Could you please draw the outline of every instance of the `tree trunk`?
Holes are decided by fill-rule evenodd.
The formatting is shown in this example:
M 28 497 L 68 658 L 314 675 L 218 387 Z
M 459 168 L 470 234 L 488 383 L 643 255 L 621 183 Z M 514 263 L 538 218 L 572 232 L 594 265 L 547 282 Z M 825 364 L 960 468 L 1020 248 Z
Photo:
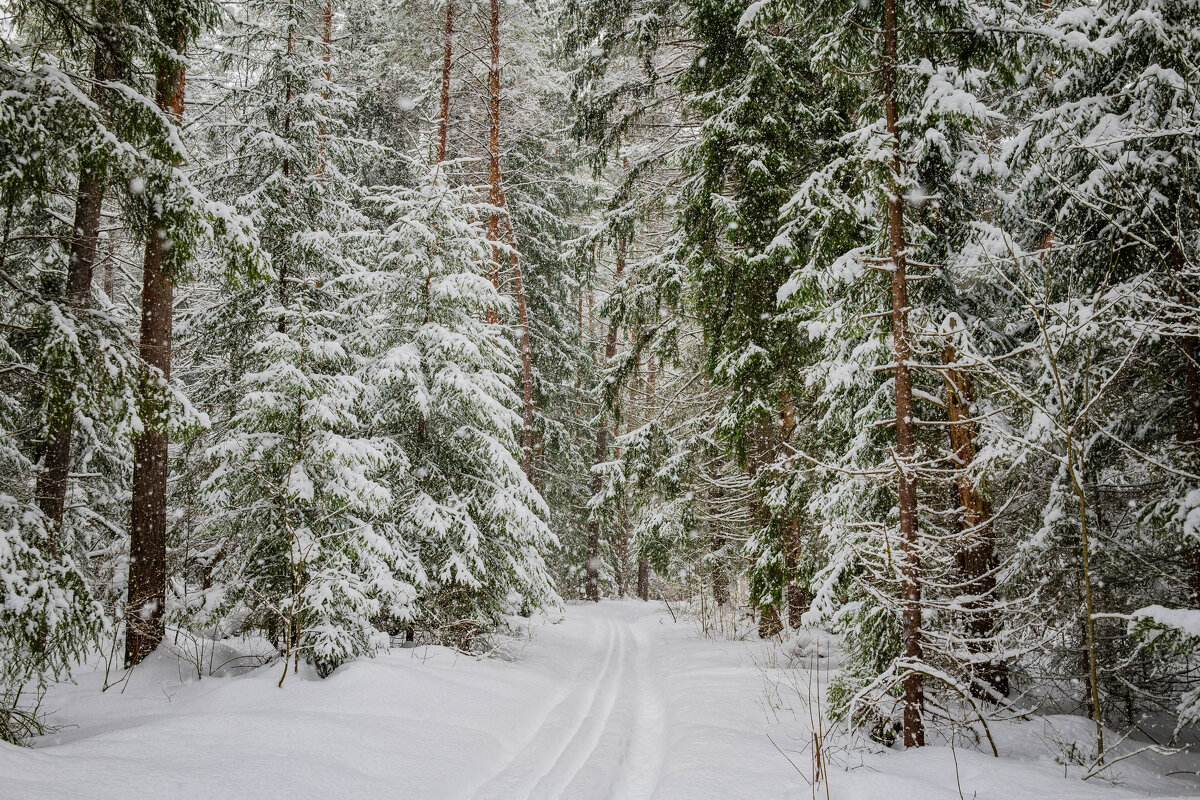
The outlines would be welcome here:
M 533 466 L 534 448 L 533 439 L 534 429 L 533 420 L 534 416 L 531 341 L 528 306 L 511 218 L 507 214 L 507 209 L 505 213 L 510 248 L 514 287 L 517 303 L 520 351 L 522 371 L 522 396 L 523 410 L 521 443 L 522 447 L 522 467 L 528 479 L 533 480 Z M 501 204 L 506 207 L 506 197 L 501 190 Z
M 594 515 L 589 524 L 587 579 L 587 596 L 589 600 L 599 601 L 598 577 L 599 561 L 599 542 L 600 536 L 598 515 Z M 601 420 L 597 433 L 594 464 L 597 465 L 607 460 L 607 428 Z M 614 283 L 619 282 L 624 270 L 626 251 L 626 241 L 623 233 L 618 240 L 615 266 Z M 605 364 L 609 363 L 616 355 L 617 326 L 612 322 L 607 333 L 605 351 Z M 594 474 L 592 484 L 592 496 L 598 495 L 603 487 L 603 480 L 599 474 Z
M 896 459 L 899 465 L 898 490 L 901 548 L 900 556 L 902 636 L 905 660 L 919 663 L 922 657 L 920 564 L 915 473 L 915 429 L 913 417 L 912 377 L 909 362 L 911 351 L 907 289 L 903 205 L 899 186 L 901 172 L 896 91 L 898 63 L 897 34 L 897 0 L 884 0 L 884 42 L 880 68 L 883 85 L 886 129 L 892 139 L 893 155 L 892 165 L 893 179 L 888 205 L 888 229 L 892 265 L 891 290 L 895 372 L 894 379 L 896 403 Z M 924 746 L 923 706 L 923 682 L 921 673 L 910 672 L 904 682 L 903 726 L 905 747 Z
M 173 286 L 171 258 L 166 252 L 169 233 L 152 222 L 145 246 L 140 336 L 140 355 L 146 366 L 141 392 L 141 405 L 145 430 L 135 441 L 126 630 L 125 666 L 132 667 L 139 663 L 157 647 L 162 640 L 166 590 L 166 496 L 168 473 L 168 439 L 165 423 L 165 382 L 170 376 Z M 158 66 L 156 81 L 156 99 L 158 106 L 178 123 L 182 120 L 186 73 L 181 65 L 172 62 Z
M 783 623 L 780 617 L 778 606 L 773 605 L 759 607 L 759 611 L 758 632 L 761 639 L 767 639 L 779 635 L 783 629 Z
M 77 309 L 83 309 L 90 305 L 92 283 L 96 259 L 106 176 L 104 170 L 86 162 L 80 170 L 68 265 L 66 295 L 67 303 Z M 69 398 L 71 387 L 55 377 L 50 382 L 48 403 L 49 409 L 48 433 L 43 452 L 43 468 L 36 479 L 35 496 L 40 509 L 52 523 L 55 530 L 61 530 L 64 517 L 75 409 Z M 98 83 L 109 80 L 113 77 L 112 63 L 103 44 L 97 44 L 94 57 L 93 76 Z M 95 98 L 98 114 L 103 117 L 107 109 L 108 94 L 106 89 L 97 88 Z
M 331 61 L 332 51 L 332 33 L 333 5 L 332 0 L 325 0 L 322 6 L 322 59 L 324 67 L 324 74 L 325 86 L 320 93 L 323 100 L 328 99 L 328 89 L 332 81 Z M 324 126 L 324 116 L 321 125 L 318 131 L 316 176 L 319 181 L 323 181 L 326 169 L 325 152 L 325 142 L 328 133 Z
M 793 516 L 787 523 L 784 545 L 785 551 L 785 569 L 787 577 L 786 600 L 789 627 L 794 630 L 801 627 L 803 614 L 807 612 L 812 602 L 812 596 L 809 587 L 799 581 L 799 566 L 803 543 L 799 517 Z
M 811 593 L 807 585 L 800 582 L 799 568 L 803 545 L 799 516 L 793 515 L 787 522 L 784 538 L 784 544 L 787 617 L 788 626 L 794 630 L 800 628 L 802 615 L 807 611 L 811 603 Z M 792 439 L 796 427 L 794 399 L 789 391 L 783 395 L 783 408 L 780 414 L 780 437 L 782 445 L 787 445 Z
M 437 163 L 441 164 L 446 158 L 448 137 L 448 123 L 450 103 L 450 88 L 453 46 L 454 21 L 453 0 L 446 0 L 446 10 L 443 43 L 443 57 L 438 132 L 438 140 L 436 158 Z
M 712 563 L 711 578 L 714 603 L 718 606 L 727 606 L 730 602 L 730 588 L 728 575 L 721 560 L 723 556 L 726 543 L 726 537 L 718 528 L 710 533 L 710 552 L 712 556 Z
M 499 0 L 490 0 L 490 28 L 489 41 L 490 49 L 489 82 L 489 202 L 492 208 L 488 219 L 487 236 L 492 245 L 488 276 L 494 287 L 499 289 L 499 225 L 501 200 L 499 126 L 500 122 L 500 11 Z M 498 322 L 498 310 L 493 308 L 488 311 L 488 321 L 493 324 Z
M 288 259 L 284 258 L 277 261 L 278 275 L 276 282 L 278 301 L 281 309 L 287 308 L 288 302 L 288 286 L 289 280 Z M 290 139 L 292 103 L 296 97 L 289 70 L 285 78 L 285 110 L 282 124 L 284 140 Z M 295 45 L 295 32 L 298 22 L 294 15 L 294 5 L 289 3 L 289 21 L 285 47 L 286 60 L 290 63 Z M 285 155 L 281 165 L 286 187 L 290 186 L 291 166 L 290 158 Z M 277 331 L 284 334 L 288 328 L 286 314 L 281 311 L 277 323 Z M 285 191 L 290 194 L 290 188 Z
M 490 278 L 494 287 L 499 288 L 499 257 L 498 246 L 500 214 L 504 215 L 511 258 L 514 291 L 517 302 L 519 341 L 522 371 L 522 396 L 523 410 L 521 439 L 523 472 L 529 480 L 533 481 L 534 435 L 534 419 L 531 338 L 528 305 L 512 219 L 508 214 L 500 166 L 500 77 L 500 16 L 498 0 L 492 0 L 490 37 L 491 55 L 489 74 L 489 175 L 490 179 L 489 202 L 493 207 L 488 223 L 488 238 L 493 242 Z M 447 8 L 444 41 L 441 106 L 439 130 L 438 161 L 442 161 L 445 155 L 448 124 L 453 25 L 452 4 L 447 0 Z M 489 322 L 498 322 L 498 316 L 493 309 L 489 314 Z
M 646 392 L 646 420 L 654 420 L 654 406 L 656 398 L 656 380 L 657 374 L 655 358 L 653 352 L 648 356 L 647 367 Z M 649 562 L 645 556 L 640 556 L 637 565 L 637 596 L 644 601 L 649 600 Z
M 600 598 L 598 581 L 599 577 L 600 524 L 598 515 L 594 513 L 589 521 L 588 534 L 588 560 L 586 566 L 586 596 L 589 601 L 598 602 Z M 598 427 L 594 458 L 594 464 L 599 464 L 605 461 L 607 449 L 607 427 L 602 424 Z M 603 478 L 597 473 L 592 476 L 592 496 L 598 495 L 603 487 Z
M 764 501 L 763 487 L 756 487 L 754 483 L 762 471 L 772 460 L 777 442 L 774 426 L 766 421 L 754 422 L 754 429 L 747 431 L 748 440 L 746 452 L 746 474 L 751 484 L 747 499 L 749 517 L 756 528 L 769 529 L 776 523 L 771 511 Z M 780 595 L 776 596 L 772 588 L 770 605 L 764 604 L 761 590 L 758 598 L 760 615 L 759 624 L 760 637 L 765 638 L 775 635 L 783 630 L 780 605 L 787 605 L 787 591 L 786 584 L 781 588 Z M 722 575 L 719 592 L 728 597 L 728 578 Z M 714 595 L 718 594 L 718 585 L 714 580 Z
M 991 607 L 996 584 L 994 573 L 994 540 L 990 502 L 976 487 L 969 474 L 969 469 L 976 456 L 976 429 L 971 417 L 973 393 L 969 377 L 956 367 L 957 355 L 953 344 L 947 344 L 943 350 L 950 443 L 959 469 L 955 478 L 955 500 L 965 538 L 958 553 L 959 565 L 965 579 L 964 591 L 968 598 L 964 603 L 969 652 L 979 654 L 995 649 L 990 642 L 995 634 L 995 617 Z M 972 666 L 972 691 L 981 699 L 990 699 L 986 686 L 999 695 L 1007 695 L 1009 686 L 1007 666 L 1002 662 L 994 660 Z
M 108 238 L 107 254 L 105 259 L 104 282 L 104 290 L 107 297 L 111 302 L 114 298 L 115 294 L 115 240 L 111 234 Z

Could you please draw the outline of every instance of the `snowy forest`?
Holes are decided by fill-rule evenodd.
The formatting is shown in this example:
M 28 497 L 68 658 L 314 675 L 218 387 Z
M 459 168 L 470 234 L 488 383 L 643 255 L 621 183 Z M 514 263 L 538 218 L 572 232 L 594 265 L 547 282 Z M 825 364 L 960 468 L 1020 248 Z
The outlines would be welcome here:
M 0 796 L 167 797 L 172 765 L 132 795 L 129 773 L 61 755 L 58 768 L 34 759 L 109 738 L 154 751 L 175 730 L 119 722 L 132 702 L 167 706 L 167 681 L 203 714 L 206 700 L 188 685 L 228 686 L 224 709 L 291 696 L 298 714 L 311 703 L 413 706 L 395 740 L 419 739 L 445 698 L 547 695 L 581 665 L 528 737 L 529 763 L 462 769 L 403 748 L 476 752 L 450 732 L 401 745 L 380 741 L 380 752 L 432 771 L 423 789 L 339 784 L 334 771 L 253 797 L 1111 797 L 1200 795 L 1200 3 L 1195 0 L 3 0 L 0 4 Z M 721 747 L 685 732 L 709 702 Z M 317 720 L 278 722 L 309 727 L 313 752 L 333 746 Z

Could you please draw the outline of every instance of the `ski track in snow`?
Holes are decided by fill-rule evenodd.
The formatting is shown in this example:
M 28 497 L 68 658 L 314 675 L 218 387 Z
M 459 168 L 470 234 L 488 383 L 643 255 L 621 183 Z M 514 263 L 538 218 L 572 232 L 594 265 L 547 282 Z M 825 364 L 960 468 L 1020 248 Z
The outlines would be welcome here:
M 580 800 L 607 798 L 614 800 L 637 800 L 652 797 L 664 755 L 661 726 L 664 704 L 651 677 L 650 641 L 643 635 L 637 635 L 626 621 L 604 619 L 595 621 L 605 629 L 601 643 L 587 657 L 602 664 L 598 670 L 585 670 L 569 683 L 563 697 L 551 709 L 515 756 L 475 793 L 476 800 L 514 800 L 518 798 Z

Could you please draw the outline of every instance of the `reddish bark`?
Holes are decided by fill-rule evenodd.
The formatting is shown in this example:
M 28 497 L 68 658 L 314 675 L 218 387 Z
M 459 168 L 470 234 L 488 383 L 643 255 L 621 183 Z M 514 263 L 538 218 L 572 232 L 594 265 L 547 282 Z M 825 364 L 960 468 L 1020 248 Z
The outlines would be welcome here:
M 495 288 L 499 289 L 499 226 L 501 199 L 499 130 L 500 122 L 500 15 L 499 0 L 490 0 L 490 28 L 489 39 L 490 51 L 489 76 L 489 202 L 492 207 L 487 226 L 487 236 L 492 245 L 488 276 Z M 493 308 L 488 311 L 488 321 L 493 324 L 498 322 L 498 311 Z
M 522 396 L 523 412 L 521 437 L 522 468 L 527 477 L 532 481 L 534 450 L 532 356 L 528 305 L 512 221 L 507 212 L 500 165 L 500 19 L 499 0 L 491 0 L 489 90 L 489 202 L 492 207 L 488 222 L 488 238 L 493 243 L 489 277 L 494 287 L 499 289 L 499 222 L 502 214 L 506 225 L 513 279 L 513 288 L 516 295 L 522 372 Z M 448 122 L 452 27 L 452 9 L 448 0 L 444 45 L 442 96 L 442 117 L 439 123 L 439 161 L 444 157 Z M 498 315 L 494 308 L 488 314 L 488 322 L 497 323 Z
M 522 363 L 522 398 L 523 402 L 522 447 L 522 467 L 527 477 L 532 477 L 533 461 L 533 397 L 530 328 L 528 316 L 528 306 L 512 223 L 505 211 L 505 197 L 501 181 L 500 158 L 500 0 L 490 0 L 489 124 L 489 202 L 492 207 L 488 220 L 487 235 L 492 244 L 489 278 L 496 289 L 500 287 L 499 256 L 499 227 L 501 213 L 505 214 L 516 298 L 520 333 L 519 345 Z M 453 22 L 451 6 L 448 1 L 444 45 L 442 96 L 442 117 L 439 124 L 439 162 L 444 158 L 446 142 Z M 490 309 L 487 316 L 490 323 L 498 322 L 497 309 Z
M 167 252 L 169 232 L 152 223 L 145 246 L 140 336 L 140 356 L 147 367 L 141 391 L 145 429 L 135 442 L 132 497 L 125 660 L 126 667 L 135 666 L 154 650 L 162 640 L 166 589 L 166 497 L 168 473 L 168 435 L 163 421 L 164 391 L 159 381 L 170 380 L 173 286 L 171 258 Z M 156 78 L 156 102 L 177 123 L 182 120 L 185 86 L 185 71 L 177 61 L 158 66 Z
M 916 663 L 922 660 L 920 561 L 915 472 L 915 435 L 912 381 L 910 364 L 911 350 L 906 271 L 903 201 L 899 193 L 900 159 L 896 88 L 898 64 L 897 0 L 884 0 L 884 40 L 880 68 L 882 80 L 886 131 L 892 139 L 894 183 L 888 203 L 888 230 L 892 267 L 891 282 L 894 376 L 896 407 L 896 459 L 899 465 L 898 490 L 901 548 L 900 556 L 902 636 L 905 660 Z M 904 681 L 903 725 L 905 747 L 924 746 L 923 704 L 923 675 L 911 670 Z

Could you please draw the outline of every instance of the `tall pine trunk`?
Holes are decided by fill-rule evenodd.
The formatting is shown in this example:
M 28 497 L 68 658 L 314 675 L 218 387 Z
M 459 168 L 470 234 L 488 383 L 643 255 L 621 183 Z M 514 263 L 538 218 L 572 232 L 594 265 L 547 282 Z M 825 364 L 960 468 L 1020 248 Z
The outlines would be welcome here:
M 726 537 L 720 527 L 720 523 L 716 522 L 710 535 L 709 548 L 712 559 L 711 584 L 714 602 L 718 606 L 727 606 L 730 601 L 730 585 L 729 576 L 721 560 L 725 557 Z
M 447 152 L 449 111 L 450 107 L 450 88 L 453 48 L 454 21 L 453 0 L 446 0 L 446 8 L 443 41 L 443 57 L 439 111 L 438 138 L 436 160 L 439 165 L 445 160 Z
M 488 239 L 492 242 L 489 278 L 496 289 L 500 287 L 499 256 L 499 234 L 500 216 L 504 216 L 511 259 L 514 292 L 516 296 L 522 373 L 522 395 L 523 411 L 521 441 L 522 451 L 522 468 L 527 478 L 532 479 L 534 449 L 532 360 L 528 303 L 516 243 L 515 230 L 507 209 L 500 164 L 500 15 L 499 0 L 491 0 L 490 9 L 489 119 L 489 203 L 492 207 L 488 222 Z M 444 40 L 441 106 L 443 115 L 439 122 L 439 162 L 444 158 L 448 123 L 449 87 L 453 25 L 452 8 L 448 0 Z M 496 310 L 492 308 L 488 315 L 488 321 L 495 324 L 499 320 Z
M 898 66 L 897 0 L 884 0 L 884 39 L 880 73 L 882 79 L 886 129 L 891 138 L 893 182 L 888 203 L 888 227 L 891 264 L 891 296 L 893 331 L 893 347 L 898 475 L 898 498 L 900 525 L 900 547 L 902 639 L 905 659 L 913 664 L 922 660 L 920 560 L 915 467 L 915 435 L 912 378 L 909 361 L 911 353 L 905 247 L 903 199 L 900 195 L 901 171 L 896 90 Z M 910 670 L 904 681 L 903 725 L 905 747 L 924 746 L 923 704 L 923 682 L 921 673 Z
M 488 277 L 495 288 L 499 289 L 499 227 L 501 199 L 499 126 L 500 122 L 500 13 L 499 0 L 490 0 L 490 18 L 489 41 L 490 56 L 489 69 L 489 140 L 488 144 L 489 164 L 489 203 L 492 207 L 488 217 L 487 232 L 488 240 L 492 243 Z M 498 323 L 498 309 L 489 309 L 487 318 L 490 323 Z
M 519 334 L 519 344 L 522 372 L 522 400 L 523 408 L 521 441 L 522 451 L 522 468 L 527 477 L 532 481 L 534 450 L 533 438 L 534 432 L 533 420 L 534 414 L 532 368 L 531 338 L 527 298 L 524 287 L 523 278 L 511 217 L 507 215 L 506 198 L 501 190 L 501 203 L 505 205 L 505 213 L 511 257 L 514 291 L 516 296 Z
M 331 58 L 332 54 L 332 36 L 333 4 L 332 0 L 325 0 L 322 6 L 322 31 L 321 35 L 322 45 L 322 60 L 324 67 L 323 73 L 325 85 L 320 93 L 323 100 L 328 99 L 328 89 L 332 82 Z M 322 124 L 318 131 L 316 176 L 319 181 L 323 181 L 326 169 L 325 150 L 325 143 L 328 133 L 323 123 L 322 117 Z
M 1200 363 L 1200 339 L 1194 335 L 1184 336 L 1182 344 L 1184 360 L 1186 391 L 1186 409 L 1183 422 L 1180 426 L 1181 437 L 1200 444 Z M 1192 541 L 1186 548 L 1188 563 L 1187 583 L 1193 604 L 1200 604 L 1200 542 Z M 1182 281 L 1182 275 L 1184 267 L 1184 252 L 1177 242 L 1172 248 L 1172 265 L 1178 280 Z M 1187 300 L 1180 291 L 1181 304 L 1187 305 Z
M 106 177 L 105 170 L 98 165 L 85 162 L 81 167 L 78 181 L 67 276 L 66 301 L 77 310 L 89 307 L 96 260 Z M 57 530 L 61 529 L 64 517 L 75 409 L 69 398 L 70 388 L 55 378 L 50 384 L 48 433 L 43 452 L 43 468 L 36 479 L 35 496 L 39 507 Z M 114 77 L 112 63 L 104 42 L 96 44 L 92 74 L 98 86 L 94 97 L 99 115 L 103 118 L 107 109 L 108 93 L 100 84 Z
M 295 46 L 295 32 L 298 22 L 295 12 L 295 6 L 293 1 L 289 6 L 288 27 L 285 48 L 286 59 L 289 64 L 289 70 L 285 78 L 285 111 L 282 126 L 285 141 L 290 138 L 291 124 L 291 110 L 295 95 L 290 68 L 290 62 Z M 281 334 L 287 331 L 287 319 L 282 310 L 288 306 L 288 293 L 287 289 L 289 281 L 288 258 L 278 259 L 278 277 L 276 282 L 278 301 L 281 312 L 277 322 L 277 329 Z M 282 172 L 290 195 L 291 159 L 285 155 L 282 161 Z
M 618 597 L 623 598 L 627 595 L 628 579 L 627 569 L 628 563 L 629 547 L 628 515 L 624 497 L 619 502 L 615 555 L 616 565 L 615 575 Z M 620 435 L 620 428 L 619 423 L 614 422 L 613 431 L 614 446 L 613 451 L 613 460 L 618 460 L 621 455 L 621 448 L 616 445 Z
M 786 523 L 784 546 L 785 568 L 787 584 L 786 589 L 787 621 L 790 629 L 800 629 L 803 615 L 808 611 L 812 601 L 812 596 L 808 586 L 800 582 L 799 569 L 803 545 L 803 539 L 800 527 L 800 520 L 798 516 L 792 516 Z
M 145 428 L 135 443 L 134 456 L 126 628 L 125 666 L 132 667 L 144 660 L 162 641 L 166 588 L 166 501 L 168 473 L 168 438 L 165 422 L 165 383 L 170 377 L 172 328 L 173 278 L 168 233 L 152 219 L 145 246 L 140 334 L 140 355 L 146 367 L 141 390 L 141 404 Z M 186 74 L 181 64 L 173 61 L 159 65 L 156 77 L 156 103 L 178 123 L 182 120 Z
M 778 441 L 775 426 L 767 421 L 754 422 L 754 428 L 747 431 L 748 441 L 746 448 L 746 474 L 750 484 L 747 498 L 749 519 L 754 527 L 774 532 L 777 521 L 765 501 L 763 487 L 754 485 L 767 466 L 772 462 Z M 759 591 L 759 634 L 761 638 L 768 638 L 779 634 L 783 629 L 782 607 L 787 603 L 786 580 L 785 586 L 781 587 L 779 597 L 772 590 L 769 601 Z M 724 584 L 723 593 L 728 594 L 727 578 L 723 578 Z
M 586 599 L 595 602 L 599 602 L 600 528 L 598 513 L 593 512 L 588 525 L 586 577 L 585 587 Z M 597 431 L 593 464 L 597 465 L 606 461 L 608 428 L 601 422 Z M 598 495 L 603 487 L 603 478 L 598 472 L 592 475 L 592 496 Z

